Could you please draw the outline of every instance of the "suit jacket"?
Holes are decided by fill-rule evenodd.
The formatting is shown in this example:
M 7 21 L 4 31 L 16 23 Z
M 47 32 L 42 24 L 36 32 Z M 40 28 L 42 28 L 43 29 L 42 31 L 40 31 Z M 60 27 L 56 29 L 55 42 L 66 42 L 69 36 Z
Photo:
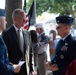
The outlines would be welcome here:
M 14 69 L 10 64 L 8 59 L 8 55 L 7 48 L 1 36 L 0 37 L 0 75 L 14 75 Z
M 10 28 L 3 32 L 3 35 L 2 35 L 5 42 L 7 46 L 9 54 L 9 58 L 10 62 L 15 63 L 13 64 L 18 64 L 19 60 L 23 59 L 24 60 L 27 62 L 21 67 L 21 70 L 19 74 L 16 75 L 26 75 L 24 74 L 29 75 L 29 72 L 33 70 L 32 65 L 32 49 L 31 40 L 30 33 L 28 31 L 24 30 L 23 30 L 22 34 L 23 32 L 24 44 L 24 53 L 22 53 L 20 48 L 19 45 L 18 37 L 15 29 L 14 26 L 11 26 Z
M 68 35 L 66 39 L 63 41 L 59 41 L 57 46 L 56 49 L 55 56 L 52 60 L 53 65 L 54 64 L 57 64 L 59 69 L 58 71 L 54 71 L 53 74 L 54 75 L 65 75 L 66 71 L 67 68 L 70 63 L 75 59 L 76 59 L 76 40 L 75 40 L 70 36 L 72 35 Z

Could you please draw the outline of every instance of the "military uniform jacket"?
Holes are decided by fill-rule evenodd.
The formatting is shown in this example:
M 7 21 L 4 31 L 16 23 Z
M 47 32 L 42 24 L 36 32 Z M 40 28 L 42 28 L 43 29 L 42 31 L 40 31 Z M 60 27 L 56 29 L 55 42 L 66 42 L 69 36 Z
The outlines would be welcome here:
M 68 35 L 66 39 L 63 41 L 59 41 L 57 46 L 56 49 L 55 56 L 52 61 L 52 64 L 57 64 L 59 69 L 58 71 L 55 71 L 54 70 L 53 75 L 65 75 L 66 70 L 69 64 L 75 59 L 76 59 L 76 41 L 70 36 L 72 35 Z
M 8 53 L 7 48 L 1 36 L 0 37 L 0 75 L 14 75 L 14 69 L 10 64 L 8 58 Z
M 24 30 L 23 30 L 22 34 L 23 32 L 24 44 L 24 52 L 23 54 L 20 48 L 17 34 L 15 29 L 14 26 L 12 26 L 9 28 L 5 31 L 4 31 L 2 35 L 5 42 L 7 46 L 9 55 L 9 61 L 14 64 L 18 64 L 20 62 L 18 61 L 22 59 L 25 60 L 26 64 L 22 66 L 20 72 L 16 75 L 29 75 L 30 71 L 34 70 L 33 69 L 33 64 L 32 66 L 33 63 L 32 58 L 33 60 L 32 55 L 32 49 L 31 40 L 30 33 L 28 31 Z

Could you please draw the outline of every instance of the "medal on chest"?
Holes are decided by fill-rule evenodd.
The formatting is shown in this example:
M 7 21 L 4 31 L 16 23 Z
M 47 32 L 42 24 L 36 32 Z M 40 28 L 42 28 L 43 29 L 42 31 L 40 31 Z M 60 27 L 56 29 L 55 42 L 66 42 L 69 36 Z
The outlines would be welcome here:
M 66 44 L 63 46 L 62 45 L 61 51 L 67 51 L 68 47 L 68 43 L 64 43 Z

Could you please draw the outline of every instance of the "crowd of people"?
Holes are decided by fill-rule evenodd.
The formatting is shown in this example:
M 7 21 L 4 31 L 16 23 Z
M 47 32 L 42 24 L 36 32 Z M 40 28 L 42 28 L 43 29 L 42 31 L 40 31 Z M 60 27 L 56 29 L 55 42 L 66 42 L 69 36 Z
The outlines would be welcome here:
M 24 10 L 18 8 L 13 11 L 11 16 L 12 16 L 13 23 L 10 27 L 6 29 L 6 25 L 7 23 L 6 19 L 5 14 L 1 9 L 0 12 L 0 75 L 46 75 L 47 69 L 51 71 L 53 75 L 75 75 L 76 71 L 75 72 L 75 67 L 72 65 L 75 65 L 76 61 L 76 40 L 71 36 L 70 31 L 71 26 L 74 20 L 74 18 L 73 17 L 65 16 L 60 16 L 56 17 L 57 26 L 56 29 L 58 33 L 58 34 L 61 38 L 58 40 L 56 39 L 56 35 L 57 35 L 55 30 L 50 30 L 49 35 L 49 37 L 46 35 L 44 30 L 43 23 L 39 23 L 35 24 L 35 26 L 36 30 L 31 30 L 29 31 L 25 29 L 23 29 L 23 27 L 25 23 L 26 16 L 26 12 L 24 12 Z M 51 61 L 47 61 L 47 48 L 49 44 L 49 51 Z M 73 69 L 73 71 L 70 70 L 71 66 Z

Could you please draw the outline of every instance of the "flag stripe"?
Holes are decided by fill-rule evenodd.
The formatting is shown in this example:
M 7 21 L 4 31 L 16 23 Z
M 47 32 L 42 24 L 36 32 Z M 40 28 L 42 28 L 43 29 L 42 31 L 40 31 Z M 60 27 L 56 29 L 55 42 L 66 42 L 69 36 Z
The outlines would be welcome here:
M 26 12 L 26 17 L 24 27 L 24 29 L 28 29 L 29 25 L 29 21 L 28 14 Z

